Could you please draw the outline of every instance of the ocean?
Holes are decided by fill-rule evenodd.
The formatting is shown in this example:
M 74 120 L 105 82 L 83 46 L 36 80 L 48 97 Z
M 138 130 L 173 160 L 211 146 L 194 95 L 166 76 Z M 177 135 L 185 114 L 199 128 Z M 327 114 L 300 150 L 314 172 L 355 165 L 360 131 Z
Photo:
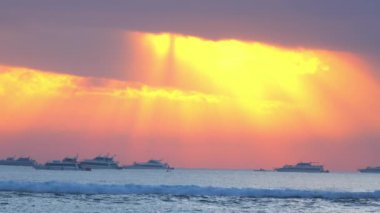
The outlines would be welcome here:
M 301 173 L 260 172 L 244 170 L 223 170 L 177 169 L 169 172 L 161 170 L 104 170 L 82 171 L 60 171 L 38 170 L 27 167 L 0 166 L 0 212 L 149 212 L 346 212 L 380 212 L 380 174 L 342 173 L 323 173 L 319 174 Z

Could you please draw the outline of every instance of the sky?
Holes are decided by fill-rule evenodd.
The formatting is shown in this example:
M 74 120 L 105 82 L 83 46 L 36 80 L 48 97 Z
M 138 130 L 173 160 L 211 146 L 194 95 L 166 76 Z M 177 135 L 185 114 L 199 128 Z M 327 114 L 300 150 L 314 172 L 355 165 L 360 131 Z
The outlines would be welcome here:
M 113 154 L 122 165 L 153 158 L 165 160 L 175 167 L 243 169 L 262 168 L 269 169 L 302 161 L 321 163 L 331 170 L 353 171 L 361 167 L 380 165 L 380 43 L 378 39 L 380 35 L 380 1 L 337 0 L 329 1 L 293 0 L 276 1 L 268 0 L 199 0 L 185 1 L 163 0 L 152 1 L 144 0 L 80 0 L 57 1 L 53 0 L 2 0 L 0 6 L 0 156 L 30 156 L 42 162 L 77 155 L 83 160 L 101 154 Z

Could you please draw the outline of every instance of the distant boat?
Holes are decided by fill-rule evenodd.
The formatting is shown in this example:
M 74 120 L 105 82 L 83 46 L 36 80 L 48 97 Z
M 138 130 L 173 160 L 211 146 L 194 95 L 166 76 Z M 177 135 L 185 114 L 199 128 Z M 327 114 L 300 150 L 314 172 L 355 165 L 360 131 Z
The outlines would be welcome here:
M 87 169 L 121 169 L 121 168 L 118 164 L 118 162 L 114 161 L 113 157 L 107 156 L 98 156 L 92 159 L 82 161 L 79 163 L 79 167 L 86 170 Z
M 270 171 L 272 170 L 268 170 L 261 168 L 259 169 L 253 169 L 253 171 L 258 172 L 265 172 Z
M 282 172 L 297 172 L 316 173 L 327 173 L 328 171 L 327 169 L 326 171 L 322 165 L 313 165 L 312 163 L 308 162 L 301 162 L 294 165 L 286 165 L 280 168 L 276 168 L 275 171 Z
M 357 170 L 362 173 L 380 173 L 380 166 L 376 167 L 369 167 L 362 169 Z
M 54 170 L 79 170 L 81 169 L 78 164 L 76 156 L 75 158 L 65 157 L 62 161 L 58 160 L 54 160 L 46 163 L 42 165 L 35 165 L 34 167 L 35 169 Z
M 22 157 L 15 159 L 17 158 L 12 157 L 8 157 L 8 158 L 1 160 L 0 161 L 0 165 L 15 166 L 31 166 L 36 165 L 36 161 L 32 159 L 29 157 Z
M 139 162 L 141 163 L 136 162 L 132 165 L 124 167 L 126 169 L 161 169 L 170 170 L 175 168 L 169 166 L 169 164 L 165 163 L 160 160 L 153 160 L 153 159 L 146 162 Z

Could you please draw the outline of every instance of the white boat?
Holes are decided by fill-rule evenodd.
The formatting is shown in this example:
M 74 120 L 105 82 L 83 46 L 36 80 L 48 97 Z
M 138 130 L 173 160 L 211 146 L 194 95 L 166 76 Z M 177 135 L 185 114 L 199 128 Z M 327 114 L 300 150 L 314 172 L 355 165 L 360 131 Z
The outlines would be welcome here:
M 29 157 L 20 157 L 16 159 L 17 158 L 12 157 L 8 157 L 8 158 L 0 160 L 0 165 L 15 166 L 31 166 L 36 165 L 36 161 L 32 159 Z
M 308 162 L 301 162 L 294 165 L 286 165 L 280 168 L 276 168 L 275 171 L 282 172 L 297 172 L 316 173 L 327 173 L 328 171 L 327 169 L 326 171 L 322 165 L 313 165 L 312 163 Z
M 62 160 L 63 161 L 57 160 L 50 161 L 42 165 L 35 165 L 34 167 L 35 169 L 54 170 L 80 170 L 77 160 L 77 158 L 71 158 L 67 157 Z
M 376 167 L 368 167 L 363 169 L 359 169 L 359 172 L 364 173 L 380 173 L 380 166 Z
M 121 168 L 118 164 L 118 162 L 114 161 L 113 157 L 107 156 L 98 156 L 93 159 L 86 160 L 82 161 L 79 163 L 79 167 L 86 170 L 89 169 L 121 169 Z
M 141 163 L 136 162 L 132 165 L 124 167 L 126 169 L 166 169 L 164 170 L 175 169 L 171 167 L 170 168 L 169 164 L 165 163 L 160 160 L 153 160 L 153 159 L 146 162 L 139 162 Z

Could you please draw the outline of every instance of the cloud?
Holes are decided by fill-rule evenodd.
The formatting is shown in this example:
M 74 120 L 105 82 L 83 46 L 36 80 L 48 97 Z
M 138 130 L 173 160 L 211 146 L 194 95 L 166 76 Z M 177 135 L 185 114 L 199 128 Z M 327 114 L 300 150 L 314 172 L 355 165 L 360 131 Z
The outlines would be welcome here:
M 40 27 L 24 27 L 13 29 L 4 29 L 0 30 L 0 62 L 3 64 L 28 67 L 67 73 L 85 76 L 103 77 L 120 78 L 124 77 L 125 73 L 121 66 L 125 60 L 125 54 L 127 54 L 127 49 L 122 45 L 124 34 L 113 31 L 94 29 L 71 27 L 64 28 L 54 27 Z
M 28 151 L 45 159 L 56 157 L 38 147 L 60 147 L 59 156 L 75 152 L 77 144 L 86 156 L 95 155 L 112 141 L 111 152 L 123 154 L 123 148 L 131 151 L 135 157 L 149 158 L 150 153 L 164 150 L 161 156 L 171 156 L 180 165 L 199 166 L 213 157 L 207 167 L 238 167 L 245 168 L 265 162 L 265 166 L 275 166 L 286 161 L 299 161 L 309 156 L 316 160 L 325 158 L 328 166 L 351 169 L 356 166 L 375 163 L 378 158 L 374 150 L 378 150 L 379 117 L 372 114 L 379 108 L 379 84 L 363 63 L 363 58 L 370 61 L 375 71 L 380 48 L 379 37 L 380 1 L 335 0 L 331 1 L 291 0 L 276 1 L 272 0 L 193 0 L 189 1 L 167 0 L 80 0 L 18 0 L 1 0 L 0 5 L 0 65 L 0 90 L 0 138 L 5 145 L 0 154 L 18 153 L 26 155 Z M 155 45 L 145 45 L 144 35 L 150 37 Z M 129 32 L 143 32 L 137 39 Z M 188 160 L 199 154 L 197 162 Z M 234 159 L 224 158 L 228 151 Z M 355 161 L 350 167 L 346 164 L 349 160 Z M 88 153 L 86 147 L 94 147 Z M 341 150 L 344 156 L 336 156 Z M 155 34 L 159 32 L 171 32 L 166 34 Z
M 195 0 L 189 1 L 163 0 L 154 1 L 142 0 L 121 1 L 117 0 L 103 1 L 105 0 L 59 1 L 37 0 L 32 2 L 26 0 L 16 1 L 5 0 L 0 2 L 0 63 L 24 66 L 47 70 L 53 70 L 89 76 L 97 76 L 119 78 L 125 79 L 129 77 L 121 65 L 127 61 L 130 53 L 128 46 L 124 46 L 120 32 L 131 31 L 160 32 L 171 32 L 197 36 L 210 39 L 220 39 L 231 38 L 256 41 L 288 46 L 335 50 L 352 52 L 367 55 L 369 59 L 379 54 L 380 44 L 377 40 L 380 36 L 380 26 L 377 22 L 380 18 L 380 2 L 374 1 L 337 0 L 325 2 L 308 0 L 304 1 L 290 0 L 281 1 L 261 0 L 241 0 L 237 1 L 217 0 Z

